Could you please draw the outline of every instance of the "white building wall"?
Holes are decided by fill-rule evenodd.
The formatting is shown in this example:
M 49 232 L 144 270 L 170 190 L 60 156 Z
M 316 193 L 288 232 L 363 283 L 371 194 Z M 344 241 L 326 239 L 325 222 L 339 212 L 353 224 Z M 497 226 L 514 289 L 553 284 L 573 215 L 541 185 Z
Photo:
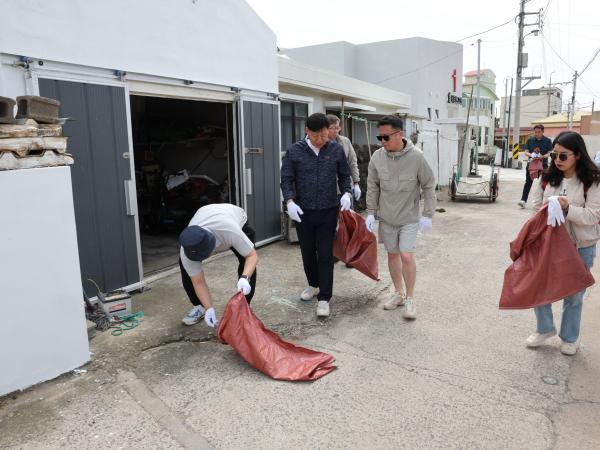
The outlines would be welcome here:
M 208 0 L 126 0 L 105 0 L 99 1 L 73 0 L 33 1 L 7 0 L 2 3 L 0 18 L 0 53 L 19 55 L 39 59 L 202 82 L 265 92 L 277 92 L 278 79 L 275 35 L 243 0 L 230 0 L 219 2 Z
M 411 114 L 420 116 L 429 117 L 427 108 L 431 108 L 432 118 L 436 119 L 435 110 L 438 109 L 441 118 L 449 118 L 448 107 L 455 108 L 447 103 L 447 93 L 453 90 L 452 72 L 455 68 L 457 72 L 457 96 L 462 96 L 462 89 L 460 81 L 462 76 L 462 45 L 454 43 L 433 40 L 422 38 L 411 38 L 407 39 L 370 43 L 357 46 L 357 54 L 356 77 L 388 88 L 410 94 L 412 98 Z
M 521 99 L 520 127 L 532 127 L 532 121 L 545 118 L 553 114 L 553 111 L 562 112 L 562 99 L 544 94 L 535 96 L 522 96 Z M 502 97 L 499 110 L 500 118 L 499 124 L 502 128 L 503 122 L 502 112 L 508 109 L 508 104 L 510 101 L 510 97 Z M 515 97 L 513 96 L 511 105 L 512 109 L 511 113 L 510 126 L 513 127 L 515 118 L 514 110 L 515 106 Z M 550 101 L 550 114 L 548 114 L 548 101 Z M 508 114 L 505 120 L 508 123 Z

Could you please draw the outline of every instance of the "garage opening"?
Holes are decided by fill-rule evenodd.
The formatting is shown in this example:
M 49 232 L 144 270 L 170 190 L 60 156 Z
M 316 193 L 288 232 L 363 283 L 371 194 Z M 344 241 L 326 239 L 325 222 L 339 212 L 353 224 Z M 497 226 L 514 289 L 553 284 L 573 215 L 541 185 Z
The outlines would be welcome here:
M 177 264 L 179 247 L 178 236 L 200 206 L 216 203 L 236 203 L 235 170 L 232 115 L 232 104 L 224 103 L 131 95 L 131 115 L 142 260 L 145 276 Z

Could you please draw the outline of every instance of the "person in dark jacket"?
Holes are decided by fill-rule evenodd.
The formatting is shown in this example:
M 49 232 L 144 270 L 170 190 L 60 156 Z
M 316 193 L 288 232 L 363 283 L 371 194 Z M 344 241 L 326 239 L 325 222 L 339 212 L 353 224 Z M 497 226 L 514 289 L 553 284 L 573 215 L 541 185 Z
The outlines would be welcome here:
M 526 180 L 523 188 L 521 200 L 517 203 L 521 208 L 525 208 L 532 185 L 533 181 L 530 171 L 530 164 L 537 160 L 542 160 L 544 170 L 548 167 L 547 157 L 552 149 L 552 142 L 548 137 L 544 136 L 544 126 L 540 124 L 534 125 L 534 135 L 528 139 L 525 145 L 524 153 L 529 159 L 525 172 Z
M 309 286 L 302 292 L 300 298 L 305 301 L 310 301 L 317 295 L 317 317 L 328 317 L 330 312 L 329 303 L 332 295 L 334 261 L 333 256 L 333 242 L 337 224 L 338 206 L 338 197 L 336 183 L 341 195 L 339 202 L 342 211 L 351 209 L 351 172 L 342 147 L 337 143 L 328 139 L 329 122 L 323 113 L 314 113 L 306 121 L 306 138 L 295 143 L 288 148 L 282 162 L 281 175 L 281 188 L 288 215 L 295 221 L 305 272 Z

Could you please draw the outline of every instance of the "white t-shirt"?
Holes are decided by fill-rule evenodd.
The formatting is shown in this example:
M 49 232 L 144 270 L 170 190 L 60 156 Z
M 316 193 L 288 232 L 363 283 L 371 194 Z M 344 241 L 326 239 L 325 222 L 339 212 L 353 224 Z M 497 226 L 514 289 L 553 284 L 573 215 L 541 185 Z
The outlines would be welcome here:
M 208 230 L 215 236 L 216 240 L 215 248 L 213 254 L 222 252 L 233 248 L 244 257 L 254 250 L 254 246 L 252 242 L 245 234 L 242 229 L 247 220 L 247 215 L 243 209 L 231 204 L 212 204 L 199 209 L 189 223 L 190 226 L 199 226 Z M 180 257 L 184 268 L 189 276 L 192 277 L 202 272 L 202 262 L 190 260 L 184 253 L 183 246 L 180 249 Z

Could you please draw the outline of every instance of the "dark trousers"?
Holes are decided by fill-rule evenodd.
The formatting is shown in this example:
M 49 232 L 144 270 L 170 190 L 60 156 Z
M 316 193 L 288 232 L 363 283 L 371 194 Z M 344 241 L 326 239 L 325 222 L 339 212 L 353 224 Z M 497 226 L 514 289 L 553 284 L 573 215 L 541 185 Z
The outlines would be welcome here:
M 183 287 L 187 294 L 189 299 L 194 306 L 202 305 L 195 292 L 192 281 L 190 277 L 185 270 L 180 259 L 179 260 L 180 269 Z M 254 295 L 257 277 L 257 271 L 255 270 L 250 279 L 251 292 L 246 297 L 247 302 L 250 303 Z M 238 278 L 242 275 L 246 259 L 233 248 L 230 249 L 236 256 L 239 262 L 238 269 Z M 255 231 L 246 223 L 242 229 L 242 230 L 249 239 L 255 244 Z
M 525 185 L 524 185 L 521 199 L 522 201 L 527 202 L 528 196 L 530 192 L 532 186 L 533 180 L 530 176 L 529 169 L 529 164 L 527 164 L 525 172 L 526 174 L 526 178 Z
M 324 210 L 304 210 L 304 214 L 301 216 L 302 222 L 296 224 L 296 228 L 300 245 L 304 269 L 307 280 L 310 286 L 319 288 L 318 300 L 330 301 L 332 294 L 334 261 L 333 256 L 333 242 L 337 224 L 338 207 Z

